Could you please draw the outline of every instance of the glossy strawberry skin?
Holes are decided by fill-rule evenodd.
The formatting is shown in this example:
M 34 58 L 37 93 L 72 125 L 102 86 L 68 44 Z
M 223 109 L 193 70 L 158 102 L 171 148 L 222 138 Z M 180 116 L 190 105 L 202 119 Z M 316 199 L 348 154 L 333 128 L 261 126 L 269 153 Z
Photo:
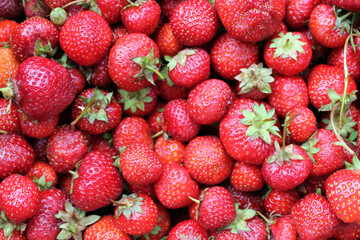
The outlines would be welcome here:
M 4 41 L 5 43 L 10 44 L 10 39 L 15 29 L 19 24 L 18 22 L 11 20 L 7 19 L 0 21 L 0 47 L 4 47 L 3 46 Z
M 68 19 L 62 27 L 59 37 L 60 45 L 68 57 L 80 65 L 86 66 L 90 66 L 102 60 L 108 52 L 111 44 L 112 36 L 111 28 L 104 18 L 94 11 L 81 11 Z
M 289 121 L 288 129 L 290 133 L 290 139 L 298 143 L 300 143 L 304 142 L 308 139 L 316 132 L 317 128 L 317 122 L 316 118 L 314 114 L 309 108 L 305 107 L 294 107 L 288 112 L 290 112 L 289 117 L 290 118 L 296 115 L 297 114 L 301 114 Z
M 107 239 L 129 240 L 131 240 L 130 236 L 126 234 L 117 227 L 115 223 L 115 219 L 114 216 L 110 215 L 104 215 L 97 222 L 86 229 L 84 233 L 83 238 L 85 240 Z
M 98 0 L 97 3 L 98 6 L 104 19 L 108 22 L 109 25 L 112 25 L 118 23 L 120 20 L 121 22 L 121 12 L 124 7 L 128 4 L 126 0 L 118 0 L 120 1 L 114 0 Z
M 295 226 L 292 221 L 290 215 L 285 215 L 275 219 L 277 220 L 274 224 L 270 225 L 270 229 L 272 237 L 272 238 L 269 239 L 276 240 L 296 240 L 297 238 L 297 232 Z
M 27 117 L 23 112 L 19 112 L 18 115 L 19 115 L 20 127 L 23 133 L 27 136 L 34 138 L 42 138 L 50 136 L 54 131 L 59 121 L 59 115 L 53 115 L 48 117 L 40 120 L 34 120 Z
M 25 234 L 20 231 L 15 230 L 12 234 L 10 238 L 10 239 L 8 238 L 10 237 L 5 237 L 4 232 L 4 230 L 3 229 L 0 229 L 0 239 L 5 240 L 23 240 L 27 240 L 27 239 L 25 235 Z
M 20 126 L 20 123 L 18 115 L 18 107 L 16 104 L 12 103 L 11 104 L 9 109 L 8 109 L 10 102 L 11 101 L 4 98 L 0 98 L 0 130 L 4 131 L 8 133 L 15 133 L 19 130 Z
M 53 9 L 57 7 L 61 7 L 71 2 L 71 0 L 44 0 L 44 3 L 49 7 L 52 9 Z
M 257 191 L 263 188 L 265 184 L 261 171 L 261 166 L 248 163 L 240 161 L 235 161 L 230 176 L 230 181 L 232 186 L 238 191 L 243 191 L 248 192 Z
M 179 51 L 181 51 L 184 47 L 175 37 L 173 33 L 171 28 L 171 24 L 168 22 L 159 28 L 155 35 L 155 43 L 158 45 L 161 57 L 168 56 L 172 57 L 176 55 Z
M 51 186 L 51 187 L 55 187 L 58 181 L 58 177 L 56 172 L 55 171 L 48 163 L 41 161 L 38 160 L 34 162 L 34 163 L 29 170 L 29 171 L 26 172 L 25 176 L 26 176 L 34 181 L 35 178 L 39 179 L 43 176 L 45 177 L 45 181 L 48 182 L 52 181 Z
M 300 29 L 306 27 L 306 23 L 308 20 L 313 9 L 317 4 L 321 3 L 321 0 L 308 0 L 304 1 L 300 0 L 293 0 L 288 2 L 290 3 L 286 5 L 286 12 L 284 20 L 287 26 L 288 26 L 295 29 Z
M 168 240 L 180 240 L 182 234 L 187 240 L 187 238 L 191 238 L 190 236 L 197 238 L 204 239 L 208 239 L 209 235 L 207 231 L 201 226 L 199 222 L 193 219 L 189 219 L 180 222 L 171 229 L 168 235 Z
M 269 193 L 265 196 L 264 203 L 265 209 L 267 213 L 275 214 L 286 215 L 290 214 L 292 205 L 296 203 L 301 197 L 300 193 L 295 189 L 294 189 L 287 191 L 279 191 L 275 189 L 273 189 L 269 191 Z
M 32 180 L 27 177 L 17 174 L 12 174 L 3 180 L 0 185 L 0 190 L 2 193 L 0 197 L 0 207 L 5 213 L 7 218 L 13 222 L 19 224 L 32 217 L 36 214 L 40 206 L 40 192 L 36 184 Z

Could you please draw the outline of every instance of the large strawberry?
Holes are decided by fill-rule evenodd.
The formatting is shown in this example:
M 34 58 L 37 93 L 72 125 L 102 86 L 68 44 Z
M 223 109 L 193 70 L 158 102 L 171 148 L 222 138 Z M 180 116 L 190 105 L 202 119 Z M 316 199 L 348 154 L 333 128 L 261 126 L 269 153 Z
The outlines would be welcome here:
M 104 18 L 94 11 L 82 11 L 69 18 L 62 27 L 60 32 L 59 39 L 60 45 L 68 57 L 80 65 L 86 66 L 90 66 L 102 60 L 108 52 L 111 44 L 112 36 L 111 28 Z
M 285 15 L 285 1 L 281 0 L 266 0 L 256 1 L 248 0 L 244 1 L 230 0 L 216 0 L 215 5 L 220 19 L 226 30 L 235 37 L 241 40 L 249 42 L 258 42 L 267 38 L 274 34 L 283 19 Z
M 307 26 L 307 22 L 311 13 L 311 12 L 315 6 L 321 2 L 321 0 L 291 0 L 293 1 L 288 1 L 288 4 L 286 4 L 286 12 L 285 16 L 284 21 L 286 25 L 294 29 L 301 29 Z

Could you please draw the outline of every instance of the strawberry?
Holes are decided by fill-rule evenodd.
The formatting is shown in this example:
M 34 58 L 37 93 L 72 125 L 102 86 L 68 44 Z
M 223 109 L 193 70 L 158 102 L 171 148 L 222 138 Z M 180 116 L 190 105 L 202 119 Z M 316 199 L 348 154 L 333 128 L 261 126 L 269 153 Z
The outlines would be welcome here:
M 111 28 L 113 36 L 111 46 L 116 45 L 114 44 L 118 41 L 117 40 L 126 35 L 130 33 L 124 28 L 124 27 L 121 22 L 111 26 Z
M 218 29 L 219 21 L 215 8 L 206 0 L 187 0 L 177 5 L 175 9 L 173 10 L 170 18 L 171 28 L 174 35 L 177 40 L 182 44 L 188 46 L 200 46 L 208 42 L 213 39 Z
M 191 140 L 187 145 L 185 150 L 184 167 L 188 170 L 191 177 L 199 183 L 207 185 L 215 185 L 220 183 L 224 181 L 230 175 L 232 168 L 233 164 L 233 160 L 226 152 L 220 140 L 217 136 L 212 136 L 208 135 L 206 136 L 199 136 Z
M 45 18 L 35 16 L 37 17 L 32 17 L 20 23 L 15 29 L 12 35 L 11 45 L 11 49 L 17 59 L 21 62 L 35 55 L 40 55 L 42 56 L 48 54 L 52 56 L 54 50 L 59 44 L 59 30 L 52 22 Z
M 353 223 L 349 223 L 341 222 L 336 229 L 336 231 L 333 237 L 336 240 L 356 240 L 360 238 L 360 224 L 355 222 Z
M 155 37 L 154 39 L 156 44 L 158 45 L 160 54 L 161 57 L 168 56 L 172 57 L 176 55 L 179 51 L 181 51 L 184 47 L 175 37 L 172 31 L 170 22 L 168 22 L 159 28 L 159 30 L 155 33 Z
M 62 7 L 71 2 L 73 1 L 71 0 L 43 0 L 44 2 L 49 8 L 54 9 L 58 7 Z
M 112 25 L 117 23 L 121 21 L 121 13 L 123 9 L 128 3 L 126 0 L 97 0 L 96 2 L 98 7 L 100 10 L 101 14 L 106 21 L 107 21 L 109 25 Z
M 168 240 L 172 240 L 191 239 L 208 239 L 209 235 L 207 231 L 201 226 L 199 222 L 193 219 L 189 219 L 182 221 L 175 225 L 170 231 L 168 235 Z
M 127 31 L 131 33 L 143 33 L 149 36 L 154 32 L 159 22 L 161 13 L 161 9 L 159 4 L 154 0 L 137 0 L 134 2 L 132 2 L 124 7 L 121 11 L 121 19 L 124 26 Z
M 91 150 L 96 150 L 100 151 L 106 155 L 112 158 L 113 157 L 115 157 L 119 155 L 118 151 L 114 148 L 113 143 L 111 138 L 111 134 L 104 134 L 102 135 L 95 135 L 91 136 L 90 147 Z
M 85 133 L 68 125 L 64 125 L 62 126 L 58 126 L 53 133 L 48 139 L 46 149 L 47 156 L 49 160 L 49 163 L 54 169 L 57 173 L 66 173 L 70 170 L 74 169 L 78 161 L 79 161 L 84 157 L 88 150 L 89 142 Z
M 266 43 L 264 47 L 264 58 L 266 65 L 274 70 L 274 72 L 287 76 L 292 76 L 297 74 L 306 69 L 309 65 L 312 58 L 312 51 L 311 46 L 306 37 L 300 32 L 281 32 L 276 35 L 271 37 Z
M 262 164 L 271 152 L 275 149 L 274 142 L 280 142 L 281 140 L 278 119 L 275 113 L 275 109 L 271 109 L 270 105 L 264 102 L 260 102 L 244 98 L 244 99 L 236 99 L 220 122 L 219 134 L 226 150 L 231 156 L 237 160 L 257 165 Z
M 308 139 L 315 133 L 317 129 L 317 125 L 316 118 L 313 112 L 309 108 L 301 106 L 297 107 L 293 107 L 289 112 L 289 118 L 293 119 L 290 121 L 287 129 L 290 135 L 290 139 L 298 143 L 302 143 L 306 141 Z M 294 117 L 292 117 L 296 115 L 298 116 Z
M 0 6 L 0 16 L 4 17 L 4 18 L 12 20 L 13 19 L 17 19 L 17 18 L 22 16 L 23 12 L 23 6 L 20 0 L 6 0 L 5 1 L 1 1 Z
M 360 10 L 360 4 L 358 0 L 352 1 L 354 0 L 326 0 L 326 3 L 331 5 L 333 4 L 339 7 L 348 11 L 356 12 L 356 11 Z
M 10 45 L 10 41 L 13 33 L 15 29 L 19 24 L 18 22 L 12 20 L 6 19 L 1 21 L 0 22 L 0 47 L 3 47 L 5 42 L 8 45 Z
M 59 121 L 59 115 L 53 115 L 43 119 L 37 120 L 32 119 L 26 116 L 23 112 L 19 111 L 18 114 L 19 121 L 20 123 L 20 127 L 23 133 L 27 136 L 34 138 L 42 138 L 50 136 L 54 131 Z
M 285 1 L 281 0 L 268 0 L 254 1 L 248 0 L 244 1 L 228 0 L 220 0 L 215 2 L 215 6 L 217 10 L 219 17 L 227 32 L 234 36 L 234 37 L 247 42 L 258 42 L 267 38 L 274 34 L 285 15 Z
M 216 238 L 218 240 L 242 240 L 242 238 L 238 235 L 229 231 L 225 230 L 218 232 L 218 234 Z
M 37 161 L 47 161 L 46 151 L 47 139 L 48 138 L 35 138 L 32 143 L 33 149 L 35 153 L 35 158 L 36 156 Z
M 114 203 L 116 207 L 114 211 L 115 219 L 115 223 L 117 227 L 125 233 L 131 235 L 142 235 L 150 232 L 155 227 L 158 222 L 158 214 L 157 207 L 155 203 L 148 195 L 141 193 L 134 193 L 130 195 L 125 195 L 118 201 Z
M 130 236 L 126 234 L 116 226 L 115 221 L 115 219 L 113 215 L 104 215 L 95 223 L 87 228 L 84 233 L 83 238 L 85 240 L 107 239 L 127 240 L 131 240 Z
M 312 193 L 307 195 L 302 199 L 293 205 L 291 209 L 291 216 L 292 220 L 301 239 L 305 240 L 326 239 L 330 237 L 335 233 L 336 227 L 340 224 L 340 220 L 336 216 L 330 205 L 329 201 L 321 195 L 314 193 Z
M 159 99 L 159 100 L 153 109 L 146 117 L 147 122 L 150 127 L 152 136 L 152 138 L 157 140 L 161 135 L 154 135 L 157 134 L 162 134 L 163 132 L 162 123 L 163 125 L 163 114 L 164 108 L 167 102 L 161 99 Z
M 128 183 L 136 185 L 147 185 L 154 182 L 159 179 L 162 173 L 162 165 L 159 159 L 156 155 L 153 149 L 150 148 L 147 144 L 143 143 L 134 143 L 126 147 L 125 151 L 121 153 L 119 160 L 121 171 L 124 178 Z
M 73 83 L 75 88 L 76 94 L 77 96 L 84 88 L 86 83 L 86 79 L 84 75 L 79 68 L 75 67 L 73 68 L 68 68 L 69 74 L 70 72 L 71 79 Z
M 5 240 L 27 240 L 27 239 L 24 233 L 20 231 L 14 230 L 16 231 L 13 231 L 11 235 L 7 237 L 6 236 L 3 229 L 0 229 L 0 239 Z
M 164 0 L 160 2 L 161 8 L 161 10 L 163 15 L 170 19 L 174 9 L 176 8 L 176 6 L 185 1 L 187 0 Z
M 109 64 L 108 69 L 111 79 L 114 81 L 118 88 L 128 91 L 135 92 L 156 82 L 159 72 L 159 58 L 160 56 L 158 47 L 152 39 L 143 33 L 131 33 L 119 38 L 115 45 L 111 47 L 109 55 Z
M 37 160 L 26 173 L 25 176 L 26 176 L 34 181 L 38 186 L 40 190 L 43 190 L 51 187 L 55 187 L 58 181 L 58 177 L 56 172 L 55 171 L 48 163 L 40 161 Z
M 8 135 L 4 134 L 0 134 L 0 179 L 3 179 L 15 173 L 24 174 L 30 169 L 35 159 L 35 155 L 34 151 L 32 147 L 24 138 L 14 133 Z
M 0 208 L 5 214 L 7 218 L 14 223 L 19 224 L 32 217 L 35 216 L 40 206 L 40 192 L 35 183 L 31 181 L 31 179 L 22 175 L 16 174 L 12 174 L 5 178 L 0 184 L 0 189 L 1 193 L 0 200 Z
M 280 191 L 275 189 L 271 189 L 266 195 L 264 199 L 264 203 L 265 209 L 267 213 L 275 215 L 276 214 L 282 215 L 282 216 L 290 214 L 292 205 L 296 203 L 297 201 L 301 199 L 300 192 L 295 189 L 292 189 L 288 191 Z
M 129 189 L 131 193 L 143 193 L 147 195 L 153 199 L 154 200 L 156 200 L 157 199 L 154 188 L 154 184 L 153 183 L 145 185 L 136 185 L 129 183 L 127 183 Z
M 121 194 L 123 189 L 122 188 L 123 180 L 118 170 L 113 164 L 113 160 L 101 152 L 97 151 L 91 151 L 85 155 L 80 164 L 74 177 L 72 193 L 71 199 L 74 204 L 78 208 L 85 211 L 92 211 L 101 208 L 110 204 L 112 200 L 117 199 Z
M 20 63 L 16 58 L 12 51 L 8 48 L 0 47 L 0 88 L 7 87 L 9 84 L 9 80 L 12 80 L 15 76 L 18 70 Z M 3 94 L 4 96 L 4 92 L 2 89 Z M 7 97 L 9 96 L 5 96 L 3 97 Z
M 191 89 L 186 87 L 180 86 L 173 83 L 169 77 L 166 77 L 166 79 L 161 80 L 157 81 L 157 89 L 158 87 L 159 96 L 168 101 L 170 101 L 176 99 L 186 99 Z M 165 66 L 163 71 L 165 77 L 169 69 Z
M 241 73 L 241 69 L 250 67 L 251 65 L 259 62 L 259 46 L 255 43 L 244 42 L 234 37 L 228 33 L 224 33 L 217 37 L 216 37 L 212 45 L 210 52 L 212 68 L 223 78 L 227 80 L 233 80 L 237 75 Z
M 176 209 L 188 206 L 193 202 L 189 197 L 198 198 L 199 194 L 199 187 L 197 183 L 190 176 L 188 171 L 184 167 L 179 164 L 175 163 L 169 163 L 163 167 L 163 172 L 161 176 L 155 183 L 154 187 L 156 195 L 159 201 L 167 208 L 172 209 Z
M 18 115 L 18 106 L 14 103 L 9 101 L 12 101 L 4 98 L 0 98 L 0 131 L 3 131 L 7 133 L 17 133 L 20 128 L 20 123 Z
M 27 59 L 20 64 L 16 75 L 12 82 L 14 90 L 14 94 L 19 107 L 25 115 L 33 119 L 39 120 L 54 115 L 56 115 L 63 111 L 72 102 L 75 97 L 75 89 L 67 69 L 54 61 L 43 57 L 35 56 Z M 33 85 L 35 81 L 37 84 Z
M 28 240 L 45 239 L 51 240 L 55 240 L 61 229 L 58 227 L 61 225 L 62 221 L 56 218 L 55 216 L 60 210 L 64 210 L 67 199 L 66 194 L 62 191 L 53 187 L 52 189 L 48 189 L 41 192 L 41 197 L 40 206 L 35 216 L 30 219 L 27 224 L 25 233 Z
M 231 90 L 227 83 L 221 80 L 217 79 L 210 79 L 196 85 L 190 92 L 188 96 L 187 105 L 187 110 L 191 118 L 200 124 L 206 125 L 214 123 L 220 120 L 226 112 L 227 110 L 229 99 L 230 101 Z
M 315 40 L 313 35 L 309 29 L 308 28 L 304 28 L 299 30 L 306 38 L 310 44 L 312 49 L 313 54 L 312 55 L 312 61 L 317 62 L 325 62 L 326 60 L 327 55 L 329 51 L 329 48 L 326 47 Z
M 235 207 L 231 196 L 229 192 L 225 188 L 218 186 L 211 187 L 201 190 L 199 200 L 194 200 L 195 202 L 191 205 L 189 207 L 190 216 L 198 221 L 205 229 L 210 230 L 216 230 L 226 226 L 234 220 L 236 216 Z M 196 213 L 192 216 L 191 212 Z
M 185 156 L 185 151 L 186 145 L 183 143 L 175 139 L 168 139 L 168 138 L 164 136 L 160 136 L 156 141 L 155 143 L 154 150 L 161 163 L 164 165 L 168 163 L 174 162 L 179 164 L 183 164 Z
M 275 219 L 275 223 L 271 224 L 270 227 L 271 235 L 270 239 L 273 240 L 296 240 L 297 238 L 297 232 L 294 223 L 293 223 L 290 215 L 285 215 Z
M 311 13 L 314 8 L 317 4 L 321 3 L 321 0 L 308 0 L 304 1 L 298 0 L 291 0 L 286 6 L 286 10 L 284 20 L 287 26 L 288 26 L 294 29 L 301 29 L 306 27 Z
M 87 88 L 80 93 L 77 97 L 72 105 L 72 111 L 71 113 L 73 121 L 71 124 L 72 126 L 76 125 L 79 129 L 94 135 L 101 134 L 106 132 L 116 127 L 120 123 L 122 115 L 122 111 L 120 106 L 112 92 L 108 92 L 97 88 Z
M 189 48 L 185 48 L 179 52 L 172 58 L 166 56 L 166 60 L 170 63 L 167 64 L 168 68 L 168 76 L 173 83 L 179 86 L 188 88 L 192 88 L 196 85 L 208 79 L 210 75 L 210 56 L 204 49 L 200 48 L 195 48 L 191 49 Z
M 261 167 L 253 164 L 240 161 L 235 161 L 230 177 L 230 181 L 232 186 L 238 191 L 256 191 L 261 189 L 264 187 L 265 183 L 262 176 L 261 171 Z
M 107 54 L 111 44 L 112 36 L 111 28 L 104 18 L 94 11 L 82 11 L 70 17 L 61 28 L 59 39 L 60 45 L 68 57 L 80 65 L 86 66 L 90 66 L 102 60 Z
M 44 1 L 30 0 L 26 0 L 24 6 L 24 12 L 26 17 L 29 18 L 36 16 L 39 16 L 45 18 L 50 15 L 51 10 L 44 2 Z
M 297 189 L 301 192 L 303 196 L 305 196 L 310 193 L 316 193 L 316 192 L 320 193 L 324 195 L 326 194 L 325 187 L 325 183 L 330 174 L 326 174 L 328 175 L 313 176 L 309 176 Z

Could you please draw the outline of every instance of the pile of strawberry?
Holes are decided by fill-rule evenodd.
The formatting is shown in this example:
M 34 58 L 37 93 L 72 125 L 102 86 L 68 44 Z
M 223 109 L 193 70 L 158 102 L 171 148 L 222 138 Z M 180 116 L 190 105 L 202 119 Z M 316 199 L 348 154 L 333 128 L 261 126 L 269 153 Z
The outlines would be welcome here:
M 360 114 L 357 86 L 360 81 L 360 0 L 40 0 L 0 0 L 0 136 L 0 239 L 53 240 L 57 239 L 94 240 L 146 239 L 191 240 L 219 239 L 250 240 L 355 240 L 360 239 L 360 140 L 358 133 Z

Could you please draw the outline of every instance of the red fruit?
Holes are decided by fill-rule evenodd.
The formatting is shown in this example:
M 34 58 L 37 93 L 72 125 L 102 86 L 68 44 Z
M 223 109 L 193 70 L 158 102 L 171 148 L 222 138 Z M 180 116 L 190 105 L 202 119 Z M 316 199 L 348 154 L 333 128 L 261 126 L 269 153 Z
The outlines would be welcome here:
M 24 174 L 29 170 L 32 165 L 34 161 L 35 157 L 34 151 L 32 147 L 24 138 L 19 135 L 15 134 L 10 134 L 8 135 L 4 134 L 0 134 L 0 179 L 3 179 L 15 173 Z
M 306 27 L 311 13 L 314 8 L 317 4 L 321 3 L 321 0 L 305 0 L 307 1 L 299 0 L 291 0 L 286 6 L 286 11 L 284 20 L 287 26 L 288 26 L 295 29 L 300 29 Z
M 242 238 L 238 235 L 229 231 L 225 230 L 221 230 L 223 231 L 218 232 L 218 234 L 216 238 L 218 240 L 242 240 Z
M 271 224 L 270 227 L 271 235 L 270 239 L 275 240 L 296 240 L 297 238 L 297 232 L 294 223 L 293 223 L 290 215 L 286 215 L 275 219 L 275 223 Z
M 313 111 L 306 107 L 301 106 L 299 107 L 293 107 L 289 112 L 289 116 L 287 117 L 291 118 L 296 115 L 300 114 L 294 118 L 290 121 L 287 129 L 288 129 L 290 135 L 290 139 L 295 142 L 300 143 L 304 142 L 308 139 L 316 132 L 317 128 L 317 121 Z
M 264 199 L 264 203 L 265 209 L 267 213 L 272 214 L 286 215 L 290 214 L 292 205 L 296 203 L 297 201 L 301 199 L 300 193 L 295 189 L 294 189 L 287 191 L 280 191 L 275 189 L 271 189 L 267 194 Z
M 157 86 L 159 94 L 162 98 L 168 101 L 174 100 L 177 99 L 186 99 L 191 89 L 192 88 L 188 88 L 180 86 L 175 84 L 168 78 L 165 78 L 167 79 L 157 81 Z M 167 68 L 166 66 L 166 71 L 168 71 Z
M 119 153 L 115 148 L 112 143 L 112 141 L 111 136 L 110 136 L 106 134 L 105 136 L 101 135 L 95 135 L 91 136 L 90 147 L 91 150 L 96 150 L 100 151 L 106 155 L 112 158 L 113 157 L 115 157 L 119 155 Z
M 261 168 L 260 166 L 240 161 L 235 161 L 230 177 L 230 181 L 232 186 L 238 191 L 244 191 L 248 192 L 257 191 L 263 188 L 265 184 L 261 172 Z
M 3 47 L 4 45 L 3 43 L 10 45 L 10 40 L 15 29 L 19 24 L 18 22 L 11 20 L 6 19 L 1 21 L 0 22 L 0 47 Z
M 356 12 L 356 11 L 360 10 L 360 2 L 357 0 L 326 0 L 326 3 L 331 4 L 333 4 L 339 7 L 348 11 Z
M 29 1 L 25 1 L 24 8 L 24 12 L 26 17 L 29 18 L 36 16 L 44 17 L 45 18 L 50 15 L 51 11 L 51 9 L 42 1 L 38 2 L 37 0 L 27 0 Z
M 79 68 L 75 67 L 73 68 L 68 68 L 69 74 L 70 72 L 71 79 L 73 83 L 75 88 L 76 94 L 77 96 L 84 88 L 86 83 L 86 79 L 84 75 Z
M 95 223 L 87 228 L 84 233 L 83 238 L 85 240 L 98 240 L 102 239 L 127 240 L 131 240 L 130 236 L 126 234 L 116 226 L 114 216 L 110 215 L 104 215 Z
M 0 209 L 5 212 L 6 217 L 11 221 L 17 224 L 23 223 L 26 220 L 36 215 L 37 212 L 40 206 L 40 192 L 36 184 L 32 180 L 27 177 L 17 174 L 12 174 L 3 180 L 0 184 L 0 192 L 2 193 L 0 196 Z
M 49 160 L 47 158 L 46 152 L 47 138 L 35 138 L 32 144 L 35 154 L 37 161 L 45 161 Z
M 330 174 L 327 175 L 315 176 L 309 176 L 304 182 L 304 183 L 299 186 L 298 189 L 302 194 L 304 196 L 310 193 L 315 193 L 319 190 L 321 194 L 324 195 L 326 194 L 325 189 L 325 183 Z
M 163 172 L 160 178 L 155 183 L 154 187 L 156 195 L 159 201 L 167 208 L 172 209 L 176 209 L 188 206 L 193 202 L 189 197 L 198 198 L 199 194 L 199 188 L 197 183 L 190 177 L 189 173 L 185 168 L 180 165 L 176 163 L 169 163 L 163 167 Z
M 21 1 L 19 0 L 5 0 L 0 2 L 0 16 L 1 16 L 7 19 L 16 19 L 21 16 L 22 16 L 23 12 L 23 6 Z
M 110 86 L 108 85 L 112 83 L 108 70 L 108 61 L 109 55 L 106 55 L 101 61 L 91 66 L 91 70 L 92 74 L 90 81 L 90 84 L 93 86 L 101 88 L 103 87 Z
M 176 8 L 176 6 L 185 1 L 187 0 L 162 0 L 160 6 L 161 4 L 161 10 L 163 15 L 170 19 L 174 9 Z
M 111 26 L 113 36 L 112 41 L 112 42 L 111 46 L 116 45 L 114 44 L 118 41 L 117 40 L 126 35 L 130 33 L 123 27 L 122 23 L 118 23 L 116 24 Z
M 163 165 L 174 162 L 179 164 L 183 164 L 185 156 L 185 151 L 186 145 L 183 143 L 175 139 L 168 139 L 168 138 L 164 136 L 160 136 L 156 141 L 154 151 L 155 149 L 155 153 Z
M 102 16 L 93 11 L 82 11 L 70 17 L 61 28 L 59 39 L 60 45 L 68 57 L 80 65 L 86 66 L 90 66 L 102 60 L 107 54 L 111 44 L 112 36 L 112 32 L 109 25 Z
M 118 198 L 121 194 L 123 189 L 123 183 L 122 178 L 117 168 L 113 164 L 113 160 L 101 152 L 97 151 L 91 151 L 84 156 L 84 157 L 81 161 L 80 165 L 77 170 L 77 174 L 73 182 L 72 197 L 72 202 L 80 209 L 84 211 L 92 211 L 108 205 L 114 200 Z
M 70 105 L 75 96 L 75 89 L 67 69 L 55 61 L 42 57 L 35 56 L 27 59 L 20 64 L 16 76 L 12 81 L 15 97 L 18 105 L 24 114 L 33 119 L 43 119 L 53 115 L 57 115 Z
M 341 222 L 339 226 L 336 229 L 336 231 L 333 237 L 336 240 L 356 240 L 360 238 L 360 224 L 356 222 L 352 223 L 349 223 Z
M 20 123 L 18 115 L 18 106 L 14 103 L 9 100 L 4 98 L 0 98 L 0 131 L 3 131 L 7 133 L 17 133 L 20 127 Z
M 198 221 L 191 219 L 186 220 L 182 221 L 174 226 L 170 231 L 168 235 L 168 240 L 172 240 L 191 239 L 208 239 L 209 235 L 207 231 L 202 227 Z
M 139 0 L 130 3 L 121 10 L 121 19 L 124 26 L 127 31 L 131 33 L 143 33 L 147 35 L 152 34 L 155 30 L 159 22 L 161 13 L 161 9 L 159 4 L 154 0 Z
M 253 63 L 258 63 L 259 59 L 259 47 L 257 44 L 253 43 L 244 42 L 234 37 L 228 33 L 224 33 L 216 38 L 212 45 L 210 53 L 211 59 L 212 68 L 223 78 L 227 80 L 233 80 L 237 75 L 241 73 L 241 69 L 250 67 Z
M 181 51 L 184 47 L 175 37 L 172 31 L 170 21 L 159 28 L 155 35 L 155 43 L 158 45 L 161 57 L 168 56 L 172 57 L 176 55 L 179 51 Z
M 25 234 L 20 231 L 14 230 L 14 233 L 13 231 L 9 239 L 9 236 L 6 237 L 4 233 L 4 230 L 2 229 L 0 229 L 0 239 L 5 240 L 28 240 L 27 239 L 25 235 Z
M 330 204 L 327 199 L 320 195 L 315 193 L 307 195 L 302 199 L 293 205 L 291 212 L 291 217 L 294 224 L 298 233 L 303 240 L 327 239 L 332 236 L 335 232 L 337 226 L 339 225 L 340 221 L 336 216 L 332 209 Z
M 40 189 L 41 190 L 43 190 L 50 187 L 55 187 L 58 181 L 58 177 L 56 172 L 55 171 L 50 165 L 45 162 L 39 161 L 37 160 L 26 173 L 25 175 L 36 183 Z
M 162 129 L 163 121 L 163 114 L 164 108 L 167 102 L 163 101 L 164 100 L 159 100 L 153 109 L 146 117 L 147 122 L 150 127 L 151 131 L 151 134 L 154 135 L 159 133 L 161 134 L 164 132 L 160 132 L 164 129 Z M 156 137 L 153 136 L 154 139 L 159 139 L 157 138 L 161 136 L 160 134 L 158 137 L 154 136 Z
M 112 25 L 120 21 L 121 21 L 121 13 L 123 9 L 128 3 L 126 0 L 97 0 L 97 6 L 99 7 L 101 14 L 106 21 L 107 21 L 109 25 Z
M 19 111 L 18 113 L 21 130 L 25 135 L 34 138 L 42 138 L 50 136 L 54 131 L 59 121 L 59 115 L 54 115 L 44 119 L 36 120 L 28 118 L 23 112 Z
M 119 229 L 126 233 L 130 235 L 142 235 L 150 232 L 155 227 L 158 222 L 158 212 L 157 207 L 155 203 L 148 195 L 141 193 L 135 193 L 127 196 L 125 194 L 120 200 L 115 203 L 115 223 Z
M 160 56 L 158 47 L 152 39 L 143 33 L 130 33 L 120 38 L 110 50 L 109 57 L 109 68 L 108 68 L 111 79 L 114 81 L 118 88 L 128 91 L 135 92 L 145 87 L 155 83 L 158 77 L 159 63 L 159 58 Z
M 250 42 L 258 42 L 272 36 L 285 16 L 285 1 L 281 0 L 268 0 L 254 1 L 248 0 L 244 1 L 230 0 L 220 0 L 215 2 L 215 6 L 217 10 L 220 19 L 226 30 L 235 37 L 243 41 Z
M 52 9 L 56 8 L 57 7 L 62 7 L 71 2 L 73 1 L 71 0 L 43 0 L 46 5 Z

